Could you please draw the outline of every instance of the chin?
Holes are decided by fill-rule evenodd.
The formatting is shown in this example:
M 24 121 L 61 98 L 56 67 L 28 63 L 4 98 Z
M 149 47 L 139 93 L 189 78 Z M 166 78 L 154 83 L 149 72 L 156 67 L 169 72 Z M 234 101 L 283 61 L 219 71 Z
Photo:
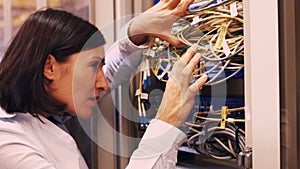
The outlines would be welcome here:
M 87 110 L 83 110 L 76 112 L 76 114 L 77 116 L 84 119 L 88 119 L 92 116 L 93 112 L 93 110 L 91 109 L 85 109 Z

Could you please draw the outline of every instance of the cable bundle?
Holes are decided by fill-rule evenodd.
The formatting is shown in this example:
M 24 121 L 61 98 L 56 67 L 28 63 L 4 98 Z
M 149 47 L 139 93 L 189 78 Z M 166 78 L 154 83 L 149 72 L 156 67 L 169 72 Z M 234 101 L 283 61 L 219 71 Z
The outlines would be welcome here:
M 244 151 L 245 147 L 245 132 L 237 125 L 235 125 L 235 122 L 244 122 L 244 119 L 240 119 L 228 118 L 228 116 L 223 117 L 223 113 L 218 113 L 222 111 L 215 111 L 211 112 L 198 112 L 194 114 L 194 119 L 192 123 L 186 121 L 185 126 L 189 127 L 187 146 L 194 148 L 198 153 L 207 155 L 217 159 L 228 159 L 237 158 L 240 152 Z M 237 108 L 235 109 L 229 109 L 226 114 L 230 115 L 230 112 L 239 111 L 244 108 Z
M 245 134 L 242 130 L 231 124 L 226 124 L 226 128 L 224 129 L 219 129 L 221 128 L 212 123 L 210 127 L 209 124 L 206 124 L 206 129 L 203 129 L 203 131 L 197 133 L 197 137 L 190 137 L 189 141 L 188 142 L 189 146 L 194 148 L 195 150 L 201 154 L 204 154 L 212 157 L 218 159 L 230 159 L 237 158 L 239 153 L 245 150 Z
M 187 47 L 183 48 L 177 48 L 157 40 L 155 45 L 152 49 L 156 54 L 155 61 L 152 61 L 153 66 L 152 70 L 159 80 L 167 81 L 166 75 L 171 69 L 172 65 L 185 51 L 188 47 L 198 43 L 199 46 L 199 52 L 203 59 L 193 73 L 194 80 L 198 78 L 204 73 L 208 74 L 209 79 L 205 85 L 213 85 L 224 82 L 224 81 L 237 75 L 244 68 L 244 48 L 243 25 L 243 10 L 242 3 L 236 0 L 221 0 L 220 2 L 216 0 L 203 0 L 195 2 L 192 4 L 184 17 L 178 19 L 174 24 L 171 33 L 178 37 Z
M 243 24 L 243 9 L 242 2 L 235 0 L 197 0 L 192 4 L 184 17 L 178 19 L 173 25 L 171 33 L 176 36 L 185 44 L 185 47 L 175 47 L 158 38 L 151 38 L 148 48 L 143 53 L 143 62 L 141 68 L 139 87 L 137 94 L 139 106 L 138 104 L 140 124 L 147 124 L 146 113 L 141 97 L 145 89 L 150 85 L 149 80 L 149 70 L 151 70 L 158 80 L 165 82 L 168 80 L 168 74 L 172 69 L 173 65 L 189 47 L 195 44 L 199 45 L 198 53 L 200 53 L 202 58 L 197 67 L 195 67 L 191 81 L 198 79 L 203 73 L 207 74 L 209 78 L 205 85 L 214 85 L 225 82 L 227 80 L 237 75 L 244 68 L 244 47 Z M 217 143 L 218 137 L 213 137 Z M 195 119 L 201 119 L 200 116 Z M 227 127 L 229 124 L 225 123 Z

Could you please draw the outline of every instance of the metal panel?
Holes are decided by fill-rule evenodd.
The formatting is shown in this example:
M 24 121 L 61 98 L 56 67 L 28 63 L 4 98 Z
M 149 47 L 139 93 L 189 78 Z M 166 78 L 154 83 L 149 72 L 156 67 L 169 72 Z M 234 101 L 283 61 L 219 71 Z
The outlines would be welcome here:
M 4 29 L 4 46 L 8 45 L 7 44 L 10 40 L 12 36 L 12 17 L 13 19 L 12 12 L 12 5 L 11 0 L 4 0 L 3 3 L 3 8 L 4 26 L 5 24 Z
M 296 39 L 295 6 L 295 0 L 281 0 L 279 5 L 280 9 L 280 48 L 280 66 L 281 104 L 281 120 L 280 118 L 281 124 L 281 169 L 297 169 L 297 130 L 294 130 L 297 128 L 296 91 L 296 53 Z
M 279 69 L 278 24 L 278 7 L 277 0 L 266 0 L 262 1 L 258 0 L 252 0 L 250 1 L 245 1 L 245 51 L 246 60 L 245 63 L 245 70 L 246 74 L 245 79 L 246 93 L 246 105 L 248 117 L 246 132 L 247 138 L 247 145 L 253 147 L 253 168 L 258 169 L 265 168 L 280 169 L 280 137 L 279 114 L 280 110 L 279 105 Z

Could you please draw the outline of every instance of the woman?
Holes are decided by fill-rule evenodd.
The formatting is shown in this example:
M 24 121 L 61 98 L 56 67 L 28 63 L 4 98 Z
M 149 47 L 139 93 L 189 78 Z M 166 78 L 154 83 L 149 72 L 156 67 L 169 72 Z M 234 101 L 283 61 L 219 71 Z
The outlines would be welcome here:
M 46 119 L 56 115 L 69 114 L 88 118 L 96 107 L 101 93 L 109 91 L 109 83 L 112 88 L 122 82 L 121 78 L 131 73 L 133 67 L 139 63 L 141 51 L 149 36 L 159 37 L 168 41 L 173 44 L 178 44 L 178 40 L 169 34 L 170 27 L 177 17 L 183 15 L 192 0 L 183 1 L 177 0 L 162 0 L 157 4 L 125 25 L 125 36 L 111 48 L 105 57 L 103 47 L 105 41 L 100 31 L 93 25 L 67 12 L 53 9 L 40 10 L 30 16 L 22 26 L 8 47 L 0 64 L 0 104 L 1 108 L 0 115 L 0 168 L 9 169 L 85 169 L 87 166 L 71 136 Z M 185 138 L 184 134 L 176 128 L 181 126 L 192 108 L 194 96 L 208 78 L 204 76 L 189 86 L 189 78 L 200 57 L 196 54 L 197 46 L 192 46 L 174 66 L 167 84 L 166 91 L 156 117 L 150 124 L 138 148 L 134 153 L 127 168 L 169 168 L 175 165 L 177 152 L 176 148 Z M 171 100 L 175 96 L 177 101 Z M 163 142 L 163 149 L 159 148 Z

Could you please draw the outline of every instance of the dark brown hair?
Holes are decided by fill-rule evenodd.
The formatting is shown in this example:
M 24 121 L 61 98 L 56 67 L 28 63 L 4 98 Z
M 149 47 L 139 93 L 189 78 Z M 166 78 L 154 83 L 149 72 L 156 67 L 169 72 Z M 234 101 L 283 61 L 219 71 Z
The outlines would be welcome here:
M 54 9 L 45 9 L 33 13 L 23 24 L 9 45 L 0 63 L 0 106 L 9 113 L 16 112 L 28 112 L 34 115 L 42 113 L 56 114 L 65 112 L 66 104 L 59 102 L 51 97 L 47 92 L 47 87 L 51 82 L 45 78 L 43 72 L 46 59 L 50 53 L 52 54 L 58 62 L 64 62 L 73 54 L 85 50 L 91 49 L 105 44 L 104 38 L 100 31 L 92 24 L 66 11 Z

